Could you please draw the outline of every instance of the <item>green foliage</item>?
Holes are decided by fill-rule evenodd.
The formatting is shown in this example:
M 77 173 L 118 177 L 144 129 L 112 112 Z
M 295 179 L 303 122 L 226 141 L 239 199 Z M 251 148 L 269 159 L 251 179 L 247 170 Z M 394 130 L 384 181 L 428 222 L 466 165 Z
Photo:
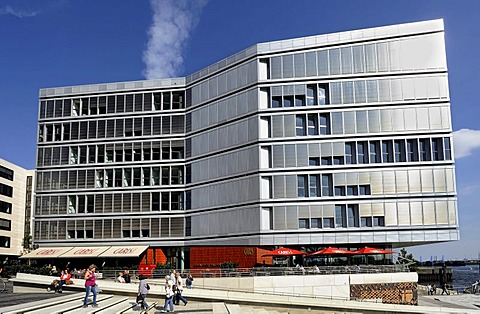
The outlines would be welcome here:
M 39 275 L 49 275 L 50 269 L 45 266 L 40 267 L 28 265 L 26 264 L 18 264 L 14 265 L 9 265 L 5 267 L 4 266 L 3 274 L 2 272 L 3 277 L 10 277 L 14 276 L 18 273 L 38 274 Z
M 176 268 L 171 265 L 172 264 L 167 263 L 165 264 L 157 264 L 155 268 L 155 269 L 159 270 L 163 269 L 167 269 L 170 270 Z
M 22 243 L 23 247 L 23 249 L 27 251 L 31 251 L 32 249 L 32 237 L 29 232 L 26 232 L 23 239 Z

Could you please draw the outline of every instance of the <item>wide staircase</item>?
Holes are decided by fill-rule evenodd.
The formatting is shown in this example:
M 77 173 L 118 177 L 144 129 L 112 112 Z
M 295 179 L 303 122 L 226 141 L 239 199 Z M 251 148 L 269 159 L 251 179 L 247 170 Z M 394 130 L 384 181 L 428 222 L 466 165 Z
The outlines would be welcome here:
M 23 313 L 34 314 L 55 314 L 59 313 L 72 314 L 109 313 L 107 314 L 122 313 L 143 313 L 147 314 L 160 313 L 164 303 L 153 299 L 151 300 L 147 298 L 150 308 L 146 311 L 141 311 L 140 306 L 135 303 L 135 298 L 131 297 L 111 294 L 98 294 L 97 299 L 98 307 L 92 308 L 92 297 L 89 298 L 89 306 L 83 309 L 83 303 L 84 293 L 71 293 L 59 297 L 26 303 L 0 308 L 0 313 L 5 314 L 18 314 Z M 288 313 L 288 309 L 266 309 L 247 305 L 229 304 L 221 302 L 202 302 L 191 300 L 185 307 L 183 304 L 175 307 L 175 313 L 191 313 L 200 314 L 205 313 L 212 314 L 284 314 Z

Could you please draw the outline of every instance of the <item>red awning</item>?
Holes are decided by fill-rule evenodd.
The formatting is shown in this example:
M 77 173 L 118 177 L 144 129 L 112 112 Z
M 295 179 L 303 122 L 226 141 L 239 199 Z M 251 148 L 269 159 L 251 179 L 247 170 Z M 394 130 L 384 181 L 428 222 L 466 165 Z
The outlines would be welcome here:
M 383 254 L 392 254 L 396 253 L 396 252 L 389 250 L 379 249 L 377 248 L 365 247 L 363 248 L 362 248 L 352 252 L 353 254 L 358 255 L 364 255 Z
M 309 254 L 309 256 L 322 255 L 351 255 L 354 253 L 351 251 L 345 250 L 338 248 L 333 247 L 329 247 L 319 251 Z
M 281 247 L 281 248 L 268 252 L 262 255 L 262 257 L 268 256 L 272 256 L 276 257 L 281 256 L 287 256 L 304 255 L 307 253 L 300 251 L 288 248 Z

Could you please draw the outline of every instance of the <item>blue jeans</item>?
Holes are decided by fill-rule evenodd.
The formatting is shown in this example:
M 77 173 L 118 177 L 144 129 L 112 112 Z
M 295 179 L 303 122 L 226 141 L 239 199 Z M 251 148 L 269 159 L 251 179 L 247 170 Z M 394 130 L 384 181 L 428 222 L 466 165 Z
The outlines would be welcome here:
M 87 306 L 88 300 L 88 299 L 90 292 L 91 291 L 93 295 L 93 305 L 97 306 L 96 299 L 97 295 L 97 291 L 95 286 L 85 286 L 86 295 L 85 296 L 83 304 L 85 306 Z
M 173 312 L 174 310 L 173 296 L 166 298 L 165 301 L 164 310 L 167 311 L 167 307 L 169 307 L 170 311 Z
M 148 307 L 148 305 L 145 299 L 146 299 L 147 294 L 141 294 L 142 300 L 141 306 L 143 309 L 147 309 Z
M 176 297 L 176 301 L 175 304 L 178 305 L 179 305 L 180 300 L 185 304 L 187 304 L 188 301 L 182 296 L 181 291 L 177 291 Z

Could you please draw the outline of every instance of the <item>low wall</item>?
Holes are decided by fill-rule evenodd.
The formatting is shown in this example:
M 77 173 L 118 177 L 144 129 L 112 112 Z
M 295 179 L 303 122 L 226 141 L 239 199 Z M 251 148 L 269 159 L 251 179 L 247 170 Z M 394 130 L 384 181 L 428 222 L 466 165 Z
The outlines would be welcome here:
M 354 274 L 320 275 L 276 276 L 238 277 L 206 278 L 195 278 L 194 282 L 194 286 L 209 288 L 215 288 L 229 290 L 241 290 L 255 292 L 278 293 L 311 296 L 321 298 L 347 300 L 355 299 L 360 300 L 371 299 L 380 300 L 384 303 L 405 304 L 417 304 L 417 287 L 418 275 L 414 272 L 404 273 Z

